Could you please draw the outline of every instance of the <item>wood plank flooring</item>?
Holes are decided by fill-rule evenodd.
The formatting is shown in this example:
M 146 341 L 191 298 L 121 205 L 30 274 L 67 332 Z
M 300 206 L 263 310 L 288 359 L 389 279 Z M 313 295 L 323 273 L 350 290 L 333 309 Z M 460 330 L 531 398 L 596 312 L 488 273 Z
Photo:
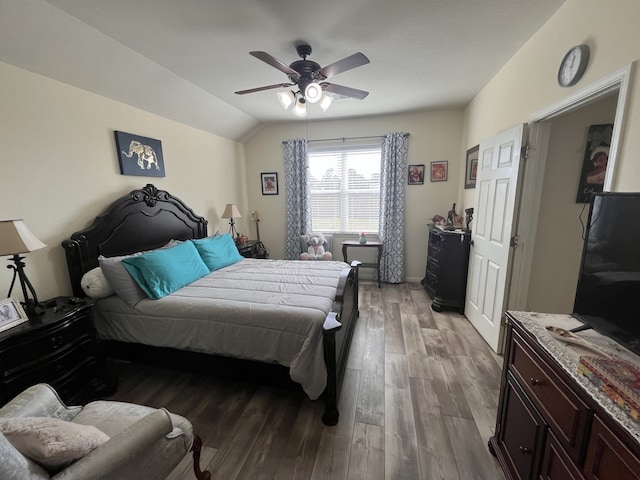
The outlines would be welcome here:
M 355 332 L 340 400 L 340 422 L 335 427 L 326 427 L 321 423 L 322 400 L 310 401 L 302 392 L 126 362 L 115 361 L 110 364 L 121 381 L 118 390 L 110 399 L 163 407 L 188 418 L 204 442 L 201 467 L 210 470 L 213 479 L 378 480 L 479 480 L 504 479 L 497 461 L 487 450 L 487 440 L 494 432 L 502 358 L 494 354 L 465 318 L 454 311 L 432 312 L 430 298 L 419 284 L 382 285 L 366 282 L 360 286 L 360 316 Z M 170 480 L 192 479 L 191 459 L 188 455 L 169 476 Z

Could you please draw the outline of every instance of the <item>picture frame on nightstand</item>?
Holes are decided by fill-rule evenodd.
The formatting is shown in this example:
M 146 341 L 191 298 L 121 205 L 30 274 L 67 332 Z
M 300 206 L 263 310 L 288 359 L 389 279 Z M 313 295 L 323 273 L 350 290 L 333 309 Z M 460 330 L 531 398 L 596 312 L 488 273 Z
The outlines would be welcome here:
M 6 299 L 0 300 L 0 332 L 10 329 L 23 323 L 30 320 L 22 307 L 21 303 L 17 300 L 13 298 L 8 298 Z

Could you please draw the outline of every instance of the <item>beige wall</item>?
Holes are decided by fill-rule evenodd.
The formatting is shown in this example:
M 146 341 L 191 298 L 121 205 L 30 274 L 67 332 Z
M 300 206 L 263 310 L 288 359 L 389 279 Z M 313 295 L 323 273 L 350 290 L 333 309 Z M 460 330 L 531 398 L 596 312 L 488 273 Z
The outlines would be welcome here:
M 284 257 L 284 182 L 282 166 L 282 140 L 293 138 L 323 138 L 380 135 L 392 131 L 409 131 L 409 163 L 426 164 L 438 160 L 449 160 L 449 181 L 407 187 L 407 279 L 418 280 L 423 276 L 426 257 L 426 225 L 434 214 L 445 214 L 456 200 L 459 211 L 473 204 L 474 190 L 463 190 L 465 149 L 498 132 L 529 119 L 534 114 L 620 68 L 635 62 L 640 56 L 640 3 L 635 0 L 611 0 L 604 5 L 597 0 L 568 0 L 559 11 L 542 27 L 464 109 L 323 122 L 302 121 L 266 126 L 242 144 L 197 130 L 0 62 L 0 140 L 3 147 L 0 163 L 4 180 L 0 210 L 0 218 L 22 218 L 49 247 L 27 256 L 27 271 L 41 298 L 70 293 L 61 241 L 73 232 L 85 227 L 115 197 L 150 182 L 175 194 L 210 221 L 209 230 L 227 231 L 228 223 L 218 218 L 226 203 L 237 202 L 243 216 L 239 221 L 239 229 L 255 239 L 255 226 L 248 220 L 252 209 L 261 211 L 261 233 L 274 258 Z M 124 176 L 119 173 L 113 131 L 121 130 L 162 140 L 167 176 L 163 178 Z M 639 71 L 633 69 L 628 109 L 613 188 L 619 191 L 640 191 L 640 135 L 640 91 L 638 87 Z M 569 47 L 581 43 L 589 43 L 592 59 L 582 81 L 576 87 L 560 88 L 556 83 L 557 67 Z M 280 196 L 261 196 L 259 172 L 274 171 L 279 172 Z M 0 292 L 9 288 L 10 271 L 0 276 Z
M 612 187 L 612 191 L 640 191 L 640 159 L 637 153 L 640 148 L 640 91 L 638 85 L 640 72 L 635 63 L 640 57 L 640 3 L 636 0 L 612 0 L 605 3 L 595 0 L 567 0 L 554 16 L 532 37 L 469 104 L 464 110 L 463 139 L 462 151 L 497 133 L 520 123 L 527 123 L 530 118 L 623 68 L 632 65 L 625 121 L 622 130 Z M 548 268 L 556 246 L 551 244 L 549 236 L 535 246 L 534 266 L 540 254 L 545 267 L 535 267 L 528 293 L 530 300 L 529 309 L 539 308 L 544 311 L 567 311 L 572 307 L 576 278 L 572 279 L 568 289 L 562 282 L 568 281 L 564 272 L 562 279 L 554 277 L 558 264 Z M 570 47 L 583 43 L 590 45 L 591 57 L 583 78 L 574 87 L 562 88 L 557 85 L 557 73 L 560 62 Z M 460 202 L 466 207 L 474 205 L 474 190 L 460 190 Z M 542 215 L 538 224 L 539 234 L 553 236 L 552 229 L 545 226 L 546 216 Z M 543 300 L 550 289 L 556 288 L 553 299 Z M 573 183 L 566 194 L 575 195 Z M 569 257 L 569 262 L 576 262 L 575 258 Z M 562 290 L 566 296 L 559 295 Z
M 567 0 L 555 15 L 536 33 L 471 102 L 465 110 L 465 129 L 464 149 L 477 144 L 482 140 L 519 123 L 526 123 L 530 117 L 592 83 L 640 59 L 640 3 L 636 0 L 611 0 L 605 3 L 597 0 Z M 638 87 L 639 70 L 635 68 L 632 73 L 627 121 L 623 128 L 621 147 L 613 189 L 617 191 L 640 191 L 640 160 L 637 155 L 640 148 L 640 137 L 636 134 L 640 129 L 640 91 Z M 582 43 L 588 44 L 591 51 L 590 63 L 582 80 L 574 87 L 562 88 L 557 85 L 557 73 L 560 62 L 570 47 Z M 474 204 L 473 191 L 463 191 L 462 202 L 466 207 Z
M 3 182 L 0 207 L 0 219 L 23 218 L 31 230 L 48 246 L 44 249 L 27 254 L 26 271 L 40 299 L 71 293 L 61 242 L 72 233 L 89 225 L 107 204 L 121 195 L 150 183 L 181 198 L 199 214 L 208 219 L 210 233 L 217 229 L 225 202 L 244 204 L 244 171 L 243 146 L 235 142 L 168 120 L 0 62 L 0 144 L 2 148 L 0 159 Z M 161 140 L 166 168 L 166 178 L 120 175 L 113 130 L 129 132 Z M 5 296 L 9 287 L 11 273 L 0 264 L 0 292 Z M 22 298 L 19 287 L 14 287 L 13 297 Z M 0 259 L 4 264 L 8 256 Z
M 446 215 L 458 195 L 458 179 L 460 175 L 459 151 L 461 139 L 462 110 L 448 110 L 335 121 L 315 122 L 302 120 L 284 124 L 265 127 L 246 143 L 247 186 L 248 207 L 260 211 L 261 222 L 260 226 L 261 238 L 271 252 L 271 258 L 284 258 L 285 212 L 285 200 L 282 140 L 297 138 L 319 139 L 382 135 L 390 132 L 401 131 L 410 133 L 409 141 L 408 164 L 425 164 L 425 185 L 406 187 L 406 280 L 419 281 L 423 277 L 426 264 L 426 226 L 434 214 Z M 276 196 L 261 196 L 260 172 L 278 172 L 280 194 Z M 428 171 L 430 161 L 448 160 L 449 164 L 449 181 L 433 183 L 429 182 Z M 341 260 L 340 243 L 341 237 L 334 240 L 334 256 Z
M 535 261 L 532 266 L 527 307 L 531 311 L 555 313 L 572 313 L 583 244 L 583 225 L 588 219 L 588 204 L 576 203 L 576 198 L 585 152 L 588 130 L 590 125 L 613 123 L 616 111 L 617 95 L 612 95 L 578 110 L 556 118 L 552 122 L 548 153 L 544 174 L 544 180 L 537 233 L 535 241 L 534 254 Z

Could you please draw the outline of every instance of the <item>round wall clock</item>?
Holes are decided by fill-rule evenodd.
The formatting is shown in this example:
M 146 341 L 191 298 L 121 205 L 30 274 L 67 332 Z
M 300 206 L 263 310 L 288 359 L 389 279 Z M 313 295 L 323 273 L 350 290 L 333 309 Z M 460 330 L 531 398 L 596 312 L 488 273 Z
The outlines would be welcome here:
M 565 87 L 573 86 L 580 80 L 584 73 L 588 64 L 590 54 L 589 47 L 584 44 L 572 47 L 567 53 L 560 64 L 558 75 L 558 82 L 560 86 Z

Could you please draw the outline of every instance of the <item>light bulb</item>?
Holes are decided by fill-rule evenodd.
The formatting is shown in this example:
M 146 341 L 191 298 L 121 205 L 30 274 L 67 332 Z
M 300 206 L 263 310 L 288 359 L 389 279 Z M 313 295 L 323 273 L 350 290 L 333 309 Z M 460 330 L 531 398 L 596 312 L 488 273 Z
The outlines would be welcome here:
M 322 88 L 319 84 L 311 82 L 313 83 L 309 83 L 305 89 L 304 95 L 306 100 L 311 103 L 317 103 L 321 98 L 323 94 Z

